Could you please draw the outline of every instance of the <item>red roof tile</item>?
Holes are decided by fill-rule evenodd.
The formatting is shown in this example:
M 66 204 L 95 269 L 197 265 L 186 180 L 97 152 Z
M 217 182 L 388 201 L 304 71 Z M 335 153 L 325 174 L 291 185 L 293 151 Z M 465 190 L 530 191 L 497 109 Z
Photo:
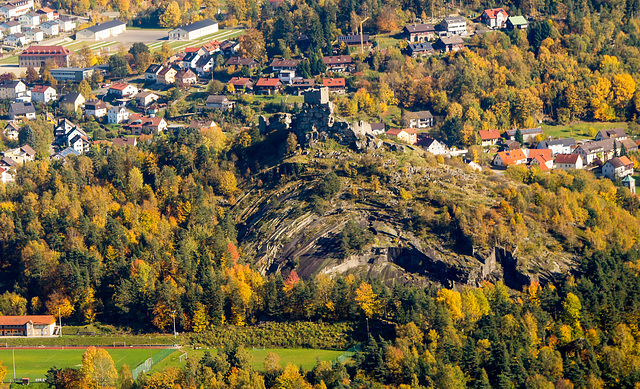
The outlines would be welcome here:
M 343 87 L 347 84 L 344 78 L 332 78 L 330 79 L 324 79 L 323 82 L 323 86 L 328 87 Z
M 501 138 L 500 131 L 496 129 L 492 130 L 479 130 L 479 133 L 482 141 L 498 139 Z
M 25 316 L 0 316 L 0 325 L 11 326 L 19 326 L 24 325 L 29 322 L 38 325 L 49 325 L 55 322 L 55 318 L 51 315 L 29 315 Z

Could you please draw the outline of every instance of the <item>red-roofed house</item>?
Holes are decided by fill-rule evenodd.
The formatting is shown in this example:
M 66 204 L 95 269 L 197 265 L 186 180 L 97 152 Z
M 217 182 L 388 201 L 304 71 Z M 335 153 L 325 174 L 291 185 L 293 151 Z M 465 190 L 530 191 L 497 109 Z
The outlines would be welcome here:
M 482 146 L 491 146 L 496 144 L 500 139 L 501 138 L 500 131 L 496 129 L 492 130 L 481 130 L 480 129 L 479 134 L 481 138 L 481 142 Z
M 583 166 L 583 161 L 582 157 L 578 154 L 557 154 L 555 161 L 555 168 L 564 170 L 577 169 L 582 169 L 584 165 Z
M 485 10 L 481 16 L 481 20 L 488 26 L 493 29 L 500 29 L 506 27 L 506 22 L 509 16 L 507 12 L 502 8 L 495 8 L 493 9 L 489 9 Z
M 28 315 L 23 316 L 0 316 L 0 336 L 20 336 L 33 337 L 56 336 L 59 330 L 56 324 L 55 318 L 51 315 Z
M 493 160 L 493 164 L 497 166 L 506 166 L 522 164 L 527 164 L 527 158 L 521 149 L 516 149 L 514 150 L 498 152 Z
M 529 149 L 524 152 L 528 157 L 528 165 L 539 165 L 544 172 L 553 168 L 553 163 L 552 150 L 548 149 Z
M 254 85 L 253 81 L 249 78 L 237 77 L 233 77 L 229 82 L 229 84 L 233 85 L 236 91 L 243 90 L 247 91 L 249 90 L 253 90 Z
M 130 97 L 135 96 L 138 92 L 138 88 L 133 85 L 123 82 L 117 82 L 113 83 L 109 89 L 108 93 L 114 95 L 118 97 Z
M 199 47 L 188 47 L 184 49 L 185 53 L 198 52 L 199 52 L 201 48 Z
M 389 136 L 394 136 L 398 139 L 413 145 L 417 143 L 417 131 L 412 128 L 406 128 L 404 129 L 392 129 L 388 130 L 385 134 Z
M 167 130 L 167 124 L 164 118 L 156 117 L 150 117 L 135 115 L 131 115 L 130 122 L 127 126 L 130 130 L 133 135 L 150 134 L 148 133 L 155 134 Z
M 40 102 L 47 103 L 52 100 L 57 100 L 57 92 L 53 87 L 45 85 L 35 85 L 31 90 L 32 98 L 32 102 Z
M 273 94 L 279 92 L 283 86 L 281 81 L 277 78 L 260 78 L 256 84 L 254 88 L 257 94 Z
M 323 86 L 328 88 L 330 92 L 343 95 L 346 91 L 346 82 L 345 78 L 332 78 L 328 79 L 324 79 L 323 82 Z

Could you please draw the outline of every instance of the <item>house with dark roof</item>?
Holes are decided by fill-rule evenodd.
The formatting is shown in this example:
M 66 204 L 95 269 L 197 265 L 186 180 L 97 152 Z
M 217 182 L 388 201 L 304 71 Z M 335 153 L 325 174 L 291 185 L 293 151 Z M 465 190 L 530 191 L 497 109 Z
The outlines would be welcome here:
M 258 66 L 259 66 L 259 64 L 256 60 L 252 58 L 236 57 L 231 57 L 225 62 L 225 67 L 235 66 L 237 67 L 241 67 L 245 66 L 249 68 L 254 68 Z
M 30 103 L 16 102 L 18 103 L 12 103 L 9 108 L 9 118 L 14 121 L 29 120 L 34 120 L 36 117 L 36 111 L 34 106 Z
M 75 112 L 85 103 L 85 99 L 82 94 L 75 92 L 66 94 L 59 102 L 59 105 L 61 108 L 71 112 Z
M 434 45 L 434 48 L 440 50 L 444 52 L 457 51 L 464 49 L 464 42 L 462 38 L 458 35 L 452 35 L 450 36 L 444 36 L 439 38 Z
M 621 145 L 617 143 L 614 139 L 604 139 L 604 140 L 588 142 L 579 145 L 574 149 L 573 153 L 580 155 L 585 165 L 590 165 L 598 158 L 601 162 L 605 162 L 610 159 L 613 158 L 616 152 L 620 152 Z
M 408 45 L 407 50 L 408 54 L 412 57 L 415 58 L 433 54 L 434 53 L 434 49 L 430 42 L 424 42 L 412 43 Z
M 110 37 L 114 37 L 122 33 L 126 32 L 126 23 L 122 22 L 118 20 L 111 20 L 106 22 L 97 24 L 95 25 L 79 31 L 76 34 L 76 40 L 85 40 L 100 41 Z
M 339 55 L 337 56 L 327 56 L 323 57 L 323 61 L 326 66 L 328 72 L 346 72 L 354 70 L 354 65 L 352 59 L 350 55 Z
M 192 40 L 211 34 L 218 32 L 218 23 L 210 19 L 207 19 L 199 21 L 180 27 L 176 28 L 168 33 L 168 39 L 173 41 L 178 40 Z
M 314 89 L 316 85 L 315 80 L 316 79 L 312 79 L 294 78 L 289 86 L 293 91 L 293 93 L 300 96 L 306 91 Z
M 222 110 L 229 110 L 233 108 L 235 104 L 235 102 L 228 99 L 227 96 L 221 95 L 210 95 L 207 99 L 205 104 L 207 108 L 217 109 Z
M 338 43 L 344 43 L 350 47 L 363 45 L 363 46 L 367 47 L 371 46 L 370 37 L 368 34 L 353 34 L 347 35 L 338 36 Z
M 277 59 L 273 59 L 270 65 L 274 72 L 279 72 L 284 70 L 288 70 L 295 71 L 297 67 L 301 61 L 300 59 L 281 59 L 275 58 Z
M 622 178 L 628 176 L 633 175 L 634 171 L 633 162 L 626 156 L 619 157 L 615 157 L 607 161 L 602 167 L 602 175 L 613 180 Z
M 602 130 L 597 133 L 595 140 L 597 141 L 607 139 L 612 139 L 623 140 L 628 138 L 627 134 L 623 128 L 616 128 L 614 129 Z
M 465 18 L 461 16 L 450 16 L 446 17 L 438 24 L 437 29 L 446 35 L 450 35 L 467 36 L 467 27 Z
M 93 116 L 97 118 L 103 117 L 107 115 L 107 105 L 104 101 L 97 99 L 90 99 L 85 102 L 84 106 L 84 110 L 85 116 Z
M 82 154 L 71 147 L 68 147 L 54 154 L 49 158 L 52 160 L 64 160 L 68 157 L 73 156 L 78 156 Z
M 409 112 L 405 112 L 403 119 L 405 125 L 411 128 L 422 128 L 433 127 L 434 123 L 434 118 L 430 111 L 426 110 L 425 111 Z
M 561 138 L 563 139 L 548 140 L 544 140 L 538 143 L 536 148 L 541 149 L 550 149 L 553 155 L 560 154 L 570 154 L 576 146 L 576 142 L 574 138 Z
M 403 32 L 404 37 L 411 43 L 423 42 L 435 39 L 435 27 L 431 24 L 417 24 L 409 24 L 404 27 Z
M 537 136 L 544 134 L 542 128 L 538 127 L 539 128 L 520 129 L 519 131 L 522 133 L 524 142 L 534 142 Z M 506 130 L 506 136 L 508 139 L 515 140 L 518 129 Z
M 26 84 L 19 80 L 13 80 L 9 81 L 3 80 L 5 81 L 0 81 L 0 99 L 8 99 L 12 100 L 21 97 L 25 95 L 27 90 Z
M 145 74 L 145 81 L 150 81 L 157 82 L 158 80 L 158 76 L 159 72 L 163 69 L 163 65 L 156 64 L 152 64 L 146 69 Z

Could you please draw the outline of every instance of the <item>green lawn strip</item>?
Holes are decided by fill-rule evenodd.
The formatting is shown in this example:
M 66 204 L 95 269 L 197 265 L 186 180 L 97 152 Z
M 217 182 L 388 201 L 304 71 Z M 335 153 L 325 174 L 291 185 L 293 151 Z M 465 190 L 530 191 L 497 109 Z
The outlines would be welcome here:
M 310 370 L 317 365 L 317 359 L 324 361 L 332 361 L 345 353 L 345 351 L 335 350 L 312 349 L 256 348 L 247 348 L 248 353 L 252 356 L 252 367 L 256 370 L 263 370 L 266 356 L 270 353 L 274 353 L 280 357 L 280 365 L 284 368 L 288 364 L 293 364 L 297 366 L 301 366 L 305 369 Z M 217 349 L 195 349 L 183 348 L 175 351 L 158 363 L 154 364 L 151 372 L 156 372 L 164 370 L 171 367 L 180 368 L 185 366 L 187 358 L 199 361 L 207 350 L 213 355 L 217 354 Z
M 16 55 L 12 55 L 8 57 L 1 60 L 0 59 L 0 64 L 18 64 L 18 58 L 17 53 Z
M 15 372 L 16 378 L 28 377 L 32 380 L 45 377 L 47 371 L 54 366 L 58 368 L 75 367 L 80 366 L 85 349 L 4 349 L 0 351 L 0 359 L 3 365 L 9 370 L 4 382 L 7 382 L 13 379 L 13 360 L 15 351 Z M 123 348 L 121 349 L 106 349 L 112 358 L 117 369 L 126 363 L 132 370 L 147 359 L 151 357 L 160 361 L 175 350 L 169 349 L 145 349 Z
M 63 329 L 64 337 L 46 338 L 15 338 L 11 339 L 5 338 L 0 341 L 0 345 L 7 347 L 16 346 L 30 346 L 34 347 L 41 346 L 113 346 L 114 344 L 121 345 L 125 342 L 127 346 L 134 345 L 172 345 L 176 343 L 183 343 L 183 339 L 179 336 L 177 340 L 169 334 L 165 335 L 101 335 L 93 336 L 71 335 L 65 334 Z
M 577 122 L 572 124 L 560 125 L 546 125 L 544 124 L 541 126 L 544 132 L 545 136 L 549 136 L 555 138 L 568 138 L 572 137 L 578 140 L 583 139 L 593 139 L 595 135 L 589 133 L 589 128 L 593 128 L 596 132 L 601 130 L 617 128 L 622 128 L 628 131 L 628 126 L 626 122 Z

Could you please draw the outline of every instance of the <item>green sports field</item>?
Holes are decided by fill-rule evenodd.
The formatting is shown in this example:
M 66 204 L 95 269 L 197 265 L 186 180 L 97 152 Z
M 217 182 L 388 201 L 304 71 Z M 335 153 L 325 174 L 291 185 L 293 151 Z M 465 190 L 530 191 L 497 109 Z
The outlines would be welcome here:
M 80 366 L 85 349 L 15 349 L 15 374 L 16 378 L 28 377 L 32 380 L 45 377 L 47 370 L 54 366 L 58 368 L 73 367 L 78 367 Z M 123 348 L 121 349 L 107 349 L 118 369 L 126 363 L 132 369 L 136 367 L 150 357 L 162 359 L 175 350 L 167 349 L 143 349 Z M 0 359 L 2 363 L 7 369 L 7 375 L 4 382 L 8 382 L 14 378 L 13 369 L 13 349 L 2 349 L 0 352 Z

